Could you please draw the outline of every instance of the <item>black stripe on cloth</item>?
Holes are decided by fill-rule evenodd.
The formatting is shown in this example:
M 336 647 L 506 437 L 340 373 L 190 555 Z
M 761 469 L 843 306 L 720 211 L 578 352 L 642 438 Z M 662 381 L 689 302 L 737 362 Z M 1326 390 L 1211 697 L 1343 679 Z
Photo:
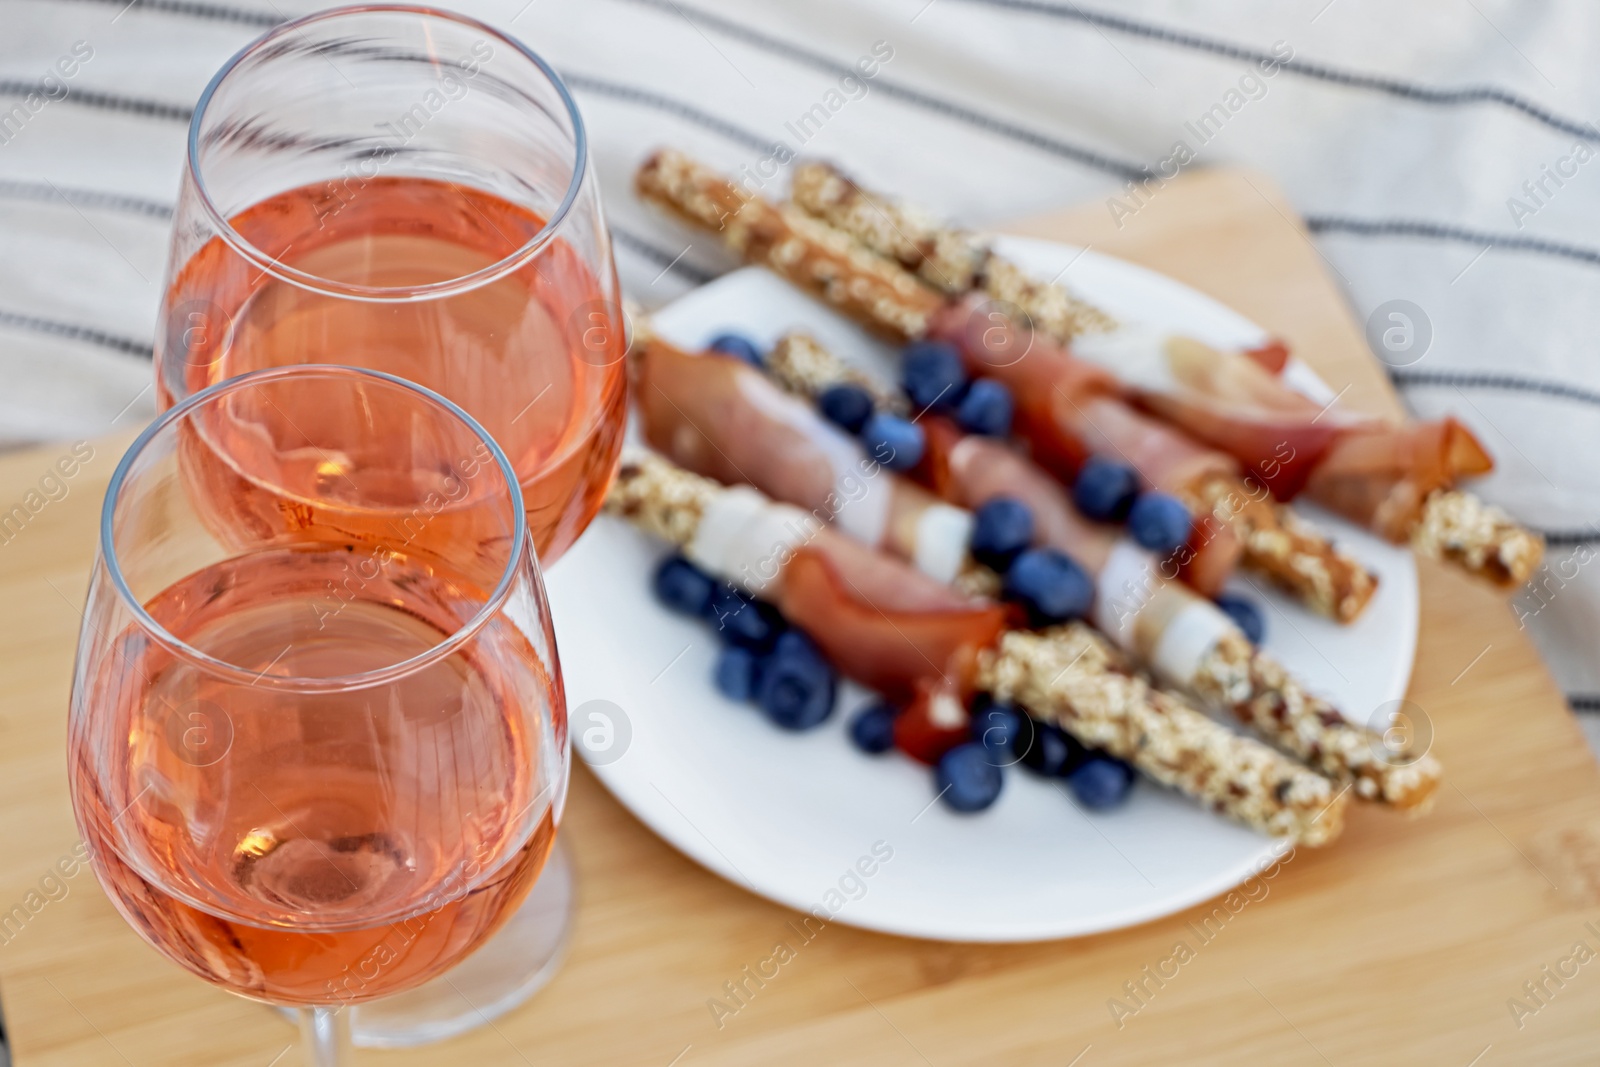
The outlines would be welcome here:
M 886 79 L 880 74 L 872 80 L 872 88 L 883 95 L 900 99 L 971 127 L 1025 144 L 1057 157 L 1067 159 L 1126 180 L 1139 180 L 1150 175 L 1149 169 L 976 110 L 958 102 L 948 100 Z M 675 0 L 624 0 L 678 16 L 697 29 L 696 20 L 725 35 L 759 49 L 835 76 L 860 76 L 856 68 L 723 17 Z
M 1340 216 L 1309 215 L 1304 218 L 1308 229 L 1315 234 L 1340 233 L 1372 237 L 1410 237 L 1492 247 L 1553 256 L 1593 265 L 1600 265 L 1600 250 L 1577 245 L 1512 234 L 1498 234 L 1451 225 L 1419 220 L 1393 219 L 1364 220 Z
M 1588 694 L 1568 694 L 1566 698 L 1570 708 L 1575 712 L 1591 712 L 1600 711 L 1600 695 Z
M 756 151 L 780 155 L 778 144 L 738 125 L 705 111 L 686 101 L 640 87 L 614 82 L 584 74 L 562 72 L 562 79 L 572 88 L 580 92 L 587 92 L 659 111 L 679 117 Z
M 1529 393 L 1600 406 L 1600 393 L 1564 383 L 1525 378 L 1505 374 L 1482 372 L 1423 371 L 1407 369 L 1398 369 L 1389 371 L 1389 378 L 1399 387 L 1422 387 L 1437 386 L 1494 391 Z
M 696 285 L 702 285 L 716 278 L 719 274 L 684 262 L 681 253 L 675 254 L 631 232 L 612 225 L 609 230 L 616 245 L 625 248 L 662 267 L 663 273 L 670 272 L 681 276 Z
M 153 345 L 93 328 L 0 309 L 0 328 L 13 328 L 31 332 L 40 333 L 88 343 L 145 359 L 153 359 Z
M 71 103 L 98 109 L 187 123 L 192 115 L 192 108 L 149 99 L 124 96 L 118 94 L 73 88 L 64 96 L 52 101 L 52 104 Z M 37 92 L 44 95 L 40 83 L 0 78 L 0 96 L 24 97 Z
M 131 11 L 146 11 L 265 28 L 275 26 L 287 20 L 280 15 L 232 8 L 219 5 L 181 0 L 111 0 L 86 0 Z
M 118 211 L 163 220 L 170 220 L 173 214 L 172 205 L 135 197 L 90 190 L 60 187 L 49 183 L 21 182 L 0 179 L 0 198 L 48 203 L 63 200 L 74 207 Z
M 1600 526 L 1591 526 L 1591 528 L 1553 531 L 1548 530 L 1538 531 L 1549 547 L 1571 547 L 1593 543 L 1600 541 Z
M 1269 52 L 1223 40 L 1082 7 L 1075 3 L 1061 4 L 1032 0 L 959 0 L 976 5 L 1021 11 L 1077 22 L 1103 29 L 1219 56 L 1252 62 L 1271 61 L 1283 70 L 1311 79 L 1353 88 L 1370 90 L 1410 101 L 1445 106 L 1493 103 L 1514 110 L 1552 129 L 1586 140 L 1600 140 L 1600 131 L 1592 123 L 1566 118 L 1513 92 L 1491 85 L 1476 85 L 1453 88 L 1441 88 L 1391 77 L 1348 70 L 1322 63 L 1297 59 L 1280 60 Z

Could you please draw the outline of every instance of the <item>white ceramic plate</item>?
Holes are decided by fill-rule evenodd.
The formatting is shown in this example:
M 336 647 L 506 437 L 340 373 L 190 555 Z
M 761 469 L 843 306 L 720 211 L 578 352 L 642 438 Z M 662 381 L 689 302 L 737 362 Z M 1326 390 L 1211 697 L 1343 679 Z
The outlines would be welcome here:
M 577 744 L 612 794 L 658 834 L 706 867 L 775 901 L 843 923 L 902 935 L 960 941 L 1028 941 L 1080 935 L 1122 927 L 1168 915 L 1227 890 L 1271 860 L 1272 843 L 1144 780 L 1123 808 L 1096 815 L 1079 808 L 1065 789 L 1013 768 L 998 802 L 985 813 L 962 817 L 933 802 L 931 770 L 895 753 L 873 759 L 853 749 L 845 723 L 868 694 L 847 685 L 832 720 L 798 736 L 774 729 L 756 709 L 723 699 L 710 680 L 718 643 L 708 627 L 667 613 L 652 599 L 648 582 L 664 547 L 603 515 L 548 576 L 575 740 L 588 730 L 590 745 Z M 1380 575 L 1380 590 L 1360 622 L 1341 628 L 1260 587 L 1249 592 L 1268 605 L 1268 647 L 1306 681 L 1358 718 L 1404 696 L 1416 644 L 1417 578 L 1410 555 L 1325 514 L 1313 517 Z M 790 329 L 803 326 L 840 355 L 891 377 L 893 353 L 839 316 L 762 270 L 746 268 L 689 294 L 654 316 L 654 327 L 675 343 L 697 349 L 722 330 L 738 330 L 765 346 Z M 1218 346 L 1260 344 L 1262 331 L 1223 306 L 1158 274 L 1102 255 L 1040 241 L 1005 239 L 1003 250 L 1043 278 L 1063 276 L 1074 287 L 1118 316 L 1176 328 Z

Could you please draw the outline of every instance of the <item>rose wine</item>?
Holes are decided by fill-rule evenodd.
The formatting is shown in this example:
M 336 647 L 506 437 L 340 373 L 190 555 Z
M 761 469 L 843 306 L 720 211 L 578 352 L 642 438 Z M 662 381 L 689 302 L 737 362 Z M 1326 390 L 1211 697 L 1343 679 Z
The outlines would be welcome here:
M 78 819 L 101 881 L 118 909 L 144 938 L 199 976 L 240 994 L 280 1004 L 323 1005 L 360 1002 L 418 985 L 453 965 L 495 931 L 535 882 L 553 841 L 559 806 L 550 801 L 563 770 L 565 722 L 559 680 L 545 674 L 513 612 L 496 613 L 466 642 L 442 645 L 485 601 L 483 592 L 436 560 L 391 553 L 371 569 L 352 562 L 357 553 L 314 547 L 268 549 L 201 569 L 153 598 L 146 607 L 156 622 L 191 649 L 241 669 L 243 678 L 220 674 L 130 626 L 85 684 L 102 724 L 97 746 L 75 718 L 70 763 Z M 382 673 L 424 654 L 426 665 Z M 378 680 L 354 685 L 338 681 L 358 674 Z
M 287 191 L 249 207 L 230 219 L 234 231 L 271 263 L 253 263 L 222 237 L 211 237 L 178 270 L 166 293 L 158 358 L 161 405 L 246 371 L 304 363 L 335 363 L 385 371 L 444 393 L 479 420 L 509 455 L 521 481 L 536 547 L 547 564 L 579 535 L 601 505 L 620 449 L 625 407 L 624 336 L 613 278 L 599 279 L 565 237 L 554 237 L 539 255 L 516 269 L 496 269 L 545 226 L 541 217 L 490 193 L 429 178 L 381 177 L 364 182 L 328 183 Z M 290 398 L 279 419 L 285 433 L 315 397 Z M 309 287 L 283 280 L 274 264 L 316 280 Z M 473 284 L 450 284 L 482 271 Z

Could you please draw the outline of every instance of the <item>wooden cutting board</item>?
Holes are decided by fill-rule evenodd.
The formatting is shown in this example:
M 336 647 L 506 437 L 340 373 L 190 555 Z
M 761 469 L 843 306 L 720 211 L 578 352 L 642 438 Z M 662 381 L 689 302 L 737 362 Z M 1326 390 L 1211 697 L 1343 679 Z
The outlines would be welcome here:
M 570 955 L 557 980 L 526 1007 L 471 1035 L 428 1050 L 360 1053 L 360 1063 L 512 1065 L 987 1064 L 1480 1064 L 1594 1062 L 1600 962 L 1577 962 L 1600 949 L 1600 775 L 1573 719 L 1503 600 L 1434 565 L 1422 564 L 1423 625 L 1411 698 L 1426 712 L 1449 778 L 1433 813 L 1420 821 L 1356 810 L 1336 847 L 1298 853 L 1238 911 L 1197 934 L 1210 906 L 1123 932 L 1047 944 L 988 947 L 914 941 L 831 926 L 815 936 L 735 1015 L 716 1023 L 707 1002 L 793 935 L 789 912 L 709 874 L 652 836 L 579 768 L 563 828 L 580 876 L 580 906 Z M 64 740 L 70 669 L 102 492 L 127 437 L 94 443 L 94 458 L 0 550 L 0 812 L 0 997 L 22 1067 L 265 1067 L 298 1063 L 292 1028 L 266 1009 L 206 987 L 147 949 L 113 911 L 89 874 L 47 880 L 77 841 L 65 785 Z M 1103 202 L 1017 227 L 1018 232 L 1082 243 L 1162 270 L 1226 302 L 1283 337 L 1349 400 L 1386 412 L 1398 407 L 1315 247 L 1270 181 L 1254 173 L 1213 171 L 1172 182 L 1119 228 Z M 0 514 L 25 499 L 63 450 L 47 449 L 0 459 Z M 1180 967 L 1167 962 L 1180 940 L 1190 949 Z M 1144 985 L 1136 1002 L 1123 985 Z

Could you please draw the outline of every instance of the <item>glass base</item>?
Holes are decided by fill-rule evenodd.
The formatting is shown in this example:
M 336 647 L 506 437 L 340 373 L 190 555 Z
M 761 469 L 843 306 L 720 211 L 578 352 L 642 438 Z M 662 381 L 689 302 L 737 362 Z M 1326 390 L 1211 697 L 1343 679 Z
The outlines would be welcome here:
M 573 870 L 559 835 L 540 875 L 523 904 L 496 935 L 451 970 L 413 990 L 357 1006 L 350 1010 L 353 1045 L 365 1048 L 409 1048 L 448 1039 L 488 1023 L 525 1002 L 554 976 L 561 964 L 568 941 L 575 899 Z

